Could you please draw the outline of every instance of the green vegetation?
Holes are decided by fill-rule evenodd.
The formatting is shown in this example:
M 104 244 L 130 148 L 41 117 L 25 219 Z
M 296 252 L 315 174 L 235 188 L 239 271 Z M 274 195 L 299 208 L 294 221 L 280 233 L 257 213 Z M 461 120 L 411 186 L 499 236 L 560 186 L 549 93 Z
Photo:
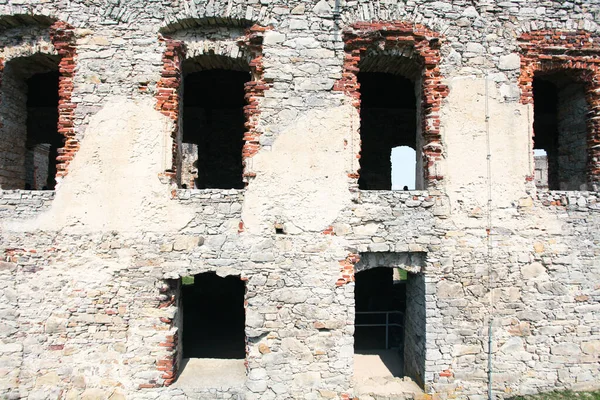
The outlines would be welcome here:
M 396 269 L 398 270 L 399 276 L 399 280 L 404 281 L 408 279 L 408 272 L 405 270 L 401 268 Z
M 510 399 L 512 400 L 570 400 L 574 399 L 587 400 L 600 400 L 600 391 L 584 392 L 562 391 L 558 392 L 554 392 L 542 393 L 537 395 L 523 396 L 517 396 Z
M 186 276 L 182 277 L 182 285 L 193 285 L 194 283 L 194 276 Z

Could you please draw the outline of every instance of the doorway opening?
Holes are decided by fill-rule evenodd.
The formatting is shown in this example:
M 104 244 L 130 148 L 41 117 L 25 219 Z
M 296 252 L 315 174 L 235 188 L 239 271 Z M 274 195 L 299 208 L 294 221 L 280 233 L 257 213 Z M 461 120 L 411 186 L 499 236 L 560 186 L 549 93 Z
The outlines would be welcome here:
M 244 383 L 245 377 L 246 340 L 245 331 L 245 282 L 238 276 L 219 277 L 216 273 L 209 272 L 182 278 L 179 308 L 182 313 L 182 327 L 180 335 L 182 346 L 182 356 L 180 372 L 176 385 L 180 387 L 209 388 L 220 387 L 234 387 Z
M 404 328 L 404 317 L 406 309 L 406 271 L 392 268 L 380 267 L 356 273 L 355 296 L 355 354 L 378 354 L 386 364 L 393 376 L 403 376 Z
M 376 382 L 385 382 L 381 389 L 389 383 L 400 390 L 413 393 L 420 392 L 424 381 L 425 351 L 425 298 L 424 279 L 421 273 L 411 273 L 399 267 L 378 266 L 357 272 L 355 276 L 355 335 L 354 377 L 356 388 L 370 388 Z M 363 394 L 377 394 L 364 392 Z

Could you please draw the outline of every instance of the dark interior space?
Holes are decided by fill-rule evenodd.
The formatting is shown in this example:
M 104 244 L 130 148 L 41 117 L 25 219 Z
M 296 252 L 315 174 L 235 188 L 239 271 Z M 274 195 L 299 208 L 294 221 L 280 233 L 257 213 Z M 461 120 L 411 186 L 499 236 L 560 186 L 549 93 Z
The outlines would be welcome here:
M 211 69 L 191 72 L 184 77 L 183 142 L 198 144 L 198 158 L 197 163 L 198 177 L 196 181 L 196 188 L 216 188 L 221 189 L 244 188 L 243 178 L 242 153 L 245 118 L 243 108 L 245 104 L 244 84 L 250 80 L 250 73 L 246 71 L 219 69 Z M 186 69 L 186 64 L 184 64 L 184 74 Z
M 32 164 L 25 166 L 29 176 L 28 184 L 31 188 L 54 189 L 56 182 L 57 161 L 58 149 L 63 147 L 64 137 L 58 131 L 58 97 L 59 75 L 58 71 L 35 74 L 27 80 L 27 137 L 26 148 L 36 154 L 35 146 L 42 144 L 49 144 L 47 182 L 36 182 L 36 170 L 43 167 L 38 160 L 34 161 L 35 154 L 25 162 Z
M 542 160 L 543 155 L 536 155 L 536 177 L 542 175 L 542 181 L 535 180 L 538 187 L 547 188 L 551 190 L 579 190 L 586 181 L 587 149 L 587 127 L 586 116 L 588 109 L 583 84 L 578 83 L 566 73 L 554 73 L 536 76 L 533 81 L 534 109 L 534 150 L 544 150 L 546 154 L 546 160 Z M 547 166 L 547 173 L 541 175 L 538 170 L 542 164 Z
M 361 101 L 360 117 L 361 121 L 360 131 L 361 141 L 361 148 L 359 188 L 365 190 L 392 190 L 391 163 L 390 155 L 393 147 L 406 146 L 416 150 L 417 116 L 417 100 L 415 94 L 415 85 L 413 81 L 398 74 L 375 72 L 359 72 L 358 81 L 360 85 Z M 414 163 L 415 159 L 408 161 Z
M 244 359 L 246 355 L 245 350 L 245 312 L 244 308 L 245 286 L 239 276 L 219 277 L 214 273 L 203 273 L 195 276 L 193 283 L 183 282 L 182 289 L 183 327 L 183 358 L 209 358 L 232 359 Z
M 356 313 L 355 322 L 355 353 L 360 353 L 386 349 L 386 314 L 381 311 L 397 311 L 401 313 L 391 313 L 387 316 L 389 325 L 387 349 L 398 348 L 400 353 L 402 352 L 404 331 L 403 326 L 403 317 L 406 307 L 406 280 L 394 280 L 394 268 L 380 267 L 362 271 L 356 274 L 355 293 L 355 309 Z M 359 326 L 361 325 L 385 325 L 383 326 Z
M 544 150 L 546 154 L 547 166 L 547 181 L 546 186 L 552 190 L 558 189 L 559 183 L 557 171 L 558 171 L 558 123 L 557 119 L 558 97 L 558 89 L 555 84 L 548 80 L 538 78 L 534 78 L 533 83 L 534 105 L 534 149 L 539 150 Z

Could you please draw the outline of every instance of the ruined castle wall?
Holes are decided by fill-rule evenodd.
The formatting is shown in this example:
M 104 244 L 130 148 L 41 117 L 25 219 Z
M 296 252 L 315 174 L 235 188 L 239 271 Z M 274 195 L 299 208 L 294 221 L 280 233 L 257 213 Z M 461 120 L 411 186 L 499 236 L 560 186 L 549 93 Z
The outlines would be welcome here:
M 353 394 L 354 268 L 362 253 L 426 253 L 417 273 L 424 292 L 424 319 L 414 325 L 424 327 L 422 374 L 426 392 L 481 400 L 487 391 L 488 325 L 492 318 L 492 385 L 495 397 L 566 388 L 598 387 L 600 328 L 598 314 L 599 239 L 598 195 L 594 192 L 537 192 L 527 177 L 534 173 L 531 140 L 533 105 L 521 101 L 518 35 L 539 29 L 597 32 L 598 1 L 555 3 L 542 2 L 316 1 L 245 1 L 169 4 L 131 1 L 101 7 L 92 2 L 12 4 L 0 5 L 0 26 L 13 36 L 15 24 L 36 22 L 6 17 L 13 15 L 46 15 L 72 25 L 76 52 L 71 105 L 74 144 L 67 154 L 68 165 L 57 191 L 3 191 L 0 195 L 0 242 L 4 252 L 0 290 L 0 396 L 10 398 L 103 397 L 145 399 L 168 398 L 227 398 L 237 394 L 248 399 L 309 398 L 346 398 Z M 424 191 L 404 192 L 356 191 L 360 144 L 358 107 L 350 91 L 334 90 L 344 79 L 344 31 L 359 21 L 376 30 L 378 20 L 420 24 L 439 35 L 439 78 L 448 89 L 435 112 L 441 139 L 435 170 L 436 184 Z M 186 41 L 183 31 L 197 31 L 200 43 L 215 26 L 225 35 L 234 24 L 234 38 L 254 23 L 267 27 L 252 33 L 262 38 L 261 78 L 268 88 L 254 98 L 252 153 L 245 161 L 246 190 L 177 190 L 170 180 L 176 123 L 157 103 L 172 78 L 163 58 L 169 35 Z M 247 378 L 235 392 L 221 387 L 191 390 L 169 386 L 176 376 L 178 339 L 177 278 L 209 271 L 242 277 L 246 282 Z M 198 45 L 193 51 L 211 50 Z

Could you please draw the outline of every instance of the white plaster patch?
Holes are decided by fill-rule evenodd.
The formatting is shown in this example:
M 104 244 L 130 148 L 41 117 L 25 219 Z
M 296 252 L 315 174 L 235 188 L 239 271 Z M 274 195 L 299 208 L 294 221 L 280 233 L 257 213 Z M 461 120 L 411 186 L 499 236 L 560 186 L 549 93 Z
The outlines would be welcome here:
M 445 176 L 447 192 L 451 197 L 462 197 L 464 201 L 474 205 L 484 206 L 487 202 L 487 168 L 486 83 L 484 78 L 460 77 L 449 80 L 450 93 L 444 106 L 441 119 L 443 139 L 446 145 Z M 489 131 L 491 162 L 491 178 L 493 203 L 497 206 L 509 206 L 511 201 L 525 191 L 525 177 L 530 174 L 530 153 L 531 135 L 529 126 L 533 121 L 528 121 L 528 112 L 532 117 L 533 111 L 526 106 L 516 102 L 505 103 L 492 80 L 487 83 L 487 98 L 489 121 Z
M 270 151 L 262 150 L 251 161 L 257 176 L 250 184 L 246 192 L 242 217 L 246 226 L 250 231 L 271 230 L 275 222 L 282 222 L 287 226 L 292 224 L 299 229 L 305 231 L 319 231 L 333 223 L 339 213 L 351 200 L 348 183 L 348 173 L 357 169 L 357 160 L 354 152 L 358 150 L 358 114 L 355 108 L 349 105 L 323 110 L 312 110 L 299 115 L 276 139 Z
M 128 232 L 176 230 L 184 226 L 193 216 L 192 212 L 170 199 L 169 187 L 159 182 L 158 175 L 169 167 L 168 162 L 171 153 L 170 120 L 154 109 L 155 100 L 150 98 L 136 101 L 119 98 L 107 100 L 107 105 L 91 118 L 80 147 L 69 167 L 69 173 L 61 183 L 50 210 L 39 218 L 28 223 L 38 229 L 49 230 L 65 229 L 69 231 L 83 231 L 112 230 Z

